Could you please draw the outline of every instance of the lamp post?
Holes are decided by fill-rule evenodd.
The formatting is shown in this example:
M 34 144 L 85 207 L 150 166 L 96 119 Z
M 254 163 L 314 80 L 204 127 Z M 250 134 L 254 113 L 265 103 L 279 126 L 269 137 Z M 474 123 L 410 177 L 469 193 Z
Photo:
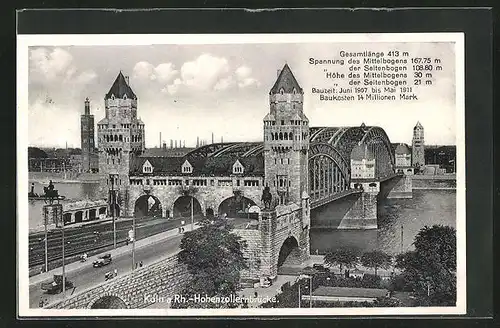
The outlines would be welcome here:
M 401 225 L 401 233 L 400 248 L 400 252 L 402 255 L 403 251 L 403 233 L 404 235 L 403 225 Z
M 110 174 L 111 189 L 110 194 L 110 208 L 112 213 L 113 231 L 113 244 L 115 250 L 116 248 L 116 228 L 115 211 L 116 207 L 115 206 L 115 198 L 114 182 L 115 176 L 114 174 Z
M 133 227 L 132 248 L 132 270 L 135 270 L 135 237 L 136 233 L 135 224 L 135 215 L 133 218 Z
M 44 213 L 44 219 L 45 237 L 45 272 L 48 272 L 48 240 L 47 223 L 47 213 Z M 64 219 L 63 220 L 64 222 Z
M 62 278 L 63 294 L 63 298 L 65 298 L 66 285 L 65 276 L 65 245 L 64 226 L 65 228 L 64 216 L 62 219 Z
M 193 231 L 194 227 L 194 220 L 193 205 L 193 200 L 194 198 L 195 197 L 191 196 L 191 231 Z
M 312 294 L 313 290 L 312 287 L 312 283 L 313 275 L 312 275 L 308 278 L 310 278 L 310 308 L 312 308 Z
M 312 308 L 312 282 L 313 276 L 312 274 L 310 275 L 300 275 L 298 279 L 305 278 L 309 279 L 310 283 L 309 289 L 310 289 L 309 297 L 310 301 L 310 308 Z M 301 298 L 300 291 L 300 282 L 299 285 L 299 309 L 300 307 L 300 303 L 301 301 L 300 296 Z

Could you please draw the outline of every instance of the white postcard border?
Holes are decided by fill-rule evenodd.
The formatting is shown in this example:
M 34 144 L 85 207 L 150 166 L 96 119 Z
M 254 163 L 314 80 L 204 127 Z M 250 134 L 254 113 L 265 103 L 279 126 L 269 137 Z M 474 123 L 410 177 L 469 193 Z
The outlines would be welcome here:
M 225 317 L 236 316 L 240 317 L 263 316 L 347 316 L 358 315 L 362 316 L 427 315 L 466 314 L 466 261 L 465 144 L 465 88 L 464 33 L 399 33 L 365 34 L 190 34 L 108 35 L 104 34 L 94 35 L 17 35 L 17 239 L 18 290 L 17 305 L 19 317 L 128 316 L 181 316 L 192 317 L 196 316 Z M 262 309 L 258 308 L 217 310 L 213 309 L 137 309 L 115 310 L 79 309 L 71 310 L 37 309 L 29 308 L 28 238 L 29 229 L 28 220 L 28 200 L 25 196 L 28 192 L 28 160 L 27 156 L 28 142 L 28 46 L 91 46 L 173 44 L 226 44 L 259 43 L 319 43 L 321 42 L 337 43 L 344 42 L 360 43 L 365 42 L 455 42 L 456 116 L 457 131 L 456 138 L 457 156 L 456 219 L 457 241 L 457 302 L 455 307 L 340 308 Z

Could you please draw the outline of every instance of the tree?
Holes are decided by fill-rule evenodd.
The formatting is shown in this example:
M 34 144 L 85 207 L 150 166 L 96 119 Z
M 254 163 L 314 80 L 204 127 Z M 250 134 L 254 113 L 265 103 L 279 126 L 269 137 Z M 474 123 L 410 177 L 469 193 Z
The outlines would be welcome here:
M 201 227 L 193 231 L 186 232 L 181 242 L 180 246 L 181 250 L 178 255 L 179 262 L 186 265 L 192 279 L 183 290 L 183 295 L 188 299 L 192 296 L 197 294 L 210 297 L 227 297 L 236 294 L 239 286 L 240 272 L 243 269 L 248 268 L 243 253 L 243 249 L 247 246 L 241 238 L 231 232 L 231 228 L 226 220 L 217 219 L 211 222 L 207 220 L 201 221 Z M 240 304 L 195 304 L 183 303 L 176 306 L 201 307 L 233 307 Z
M 456 304 L 456 234 L 455 228 L 439 225 L 435 225 L 432 227 L 423 227 L 416 236 L 414 242 L 415 250 L 397 256 L 395 266 L 403 270 L 403 276 L 406 281 L 405 285 L 410 286 L 418 297 L 420 305 L 428 305 L 451 306 Z
M 361 258 L 361 264 L 366 267 L 369 268 L 373 268 L 375 272 L 375 276 L 377 273 L 378 268 L 384 268 L 384 269 L 388 268 L 391 263 L 391 256 L 383 252 L 379 251 L 370 251 L 372 252 L 367 252 L 362 255 Z
M 343 247 L 335 250 L 328 251 L 325 256 L 324 260 L 327 265 L 338 265 L 341 272 L 344 266 L 348 268 L 355 266 L 358 262 L 358 258 L 360 253 L 358 249 L 350 247 Z

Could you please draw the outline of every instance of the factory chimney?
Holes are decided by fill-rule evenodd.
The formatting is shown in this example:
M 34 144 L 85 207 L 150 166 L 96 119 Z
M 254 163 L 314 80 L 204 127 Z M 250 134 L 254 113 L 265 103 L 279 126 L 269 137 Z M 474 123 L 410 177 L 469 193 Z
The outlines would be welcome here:
M 173 146 L 173 141 L 171 138 L 170 143 L 170 147 L 172 150 Z
M 177 150 L 177 140 L 175 140 L 175 147 Z
M 214 134 L 212 131 L 212 142 L 211 142 L 213 145 L 214 141 Z
M 196 147 L 198 148 L 200 145 L 199 141 L 199 137 L 197 137 Z
M 166 142 L 163 142 L 163 150 L 166 150 L 167 149 L 167 145 Z

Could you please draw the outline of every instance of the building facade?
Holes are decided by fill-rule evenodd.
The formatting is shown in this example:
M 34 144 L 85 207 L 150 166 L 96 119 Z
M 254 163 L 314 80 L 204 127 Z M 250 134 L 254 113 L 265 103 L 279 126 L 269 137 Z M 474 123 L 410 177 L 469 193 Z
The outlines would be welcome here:
M 424 133 L 424 129 L 420 122 L 417 123 L 413 130 L 412 149 L 412 166 L 417 167 L 421 167 L 425 165 L 425 158 Z

